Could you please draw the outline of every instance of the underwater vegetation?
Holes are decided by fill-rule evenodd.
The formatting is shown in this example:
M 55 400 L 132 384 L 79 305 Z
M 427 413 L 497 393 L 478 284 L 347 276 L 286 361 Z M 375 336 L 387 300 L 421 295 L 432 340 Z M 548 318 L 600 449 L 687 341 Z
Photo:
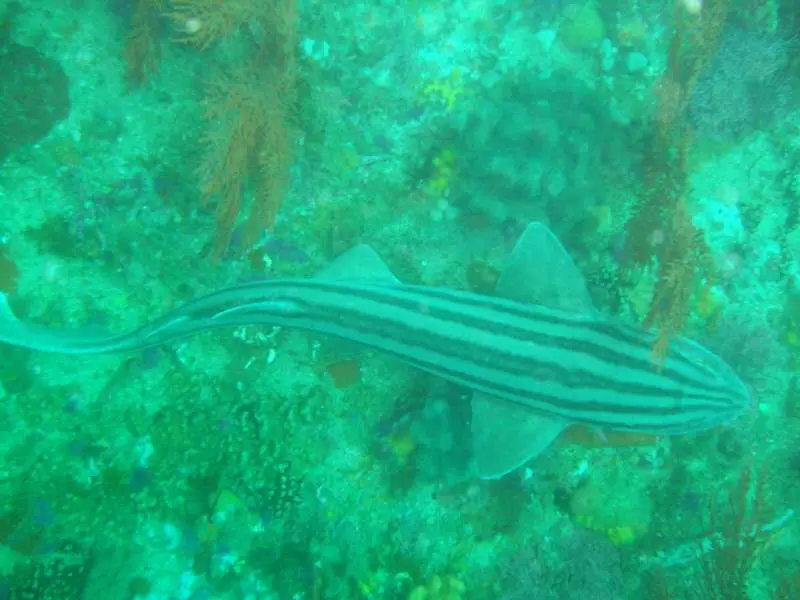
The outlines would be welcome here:
M 0 17 L 0 71 L 4 74 L 0 86 L 0 101 L 3 107 L 0 117 L 0 160 L 19 148 L 34 143 L 46 135 L 54 125 L 66 117 L 70 110 L 68 88 L 69 84 L 68 77 L 58 62 L 46 56 L 33 47 L 15 43 L 12 38 L 15 16 L 20 10 L 20 6 L 13 2 Z
M 128 81 L 135 86 L 144 85 L 150 75 L 158 71 L 163 21 L 168 21 L 177 33 L 176 42 L 207 50 L 247 28 L 248 36 L 238 36 L 241 44 L 236 51 L 237 57 L 228 64 L 216 63 L 205 82 L 204 117 L 209 126 L 198 141 L 203 155 L 195 171 L 202 197 L 216 205 L 218 232 L 211 255 L 220 259 L 230 243 L 241 211 L 248 210 L 243 243 L 249 246 L 257 242 L 262 230 L 273 223 L 287 185 L 297 127 L 298 80 L 296 17 L 296 2 L 292 0 L 276 2 L 219 2 L 212 0 L 135 0 L 128 16 L 130 29 L 125 45 Z M 253 188 L 252 199 L 246 201 L 245 190 L 248 186 Z

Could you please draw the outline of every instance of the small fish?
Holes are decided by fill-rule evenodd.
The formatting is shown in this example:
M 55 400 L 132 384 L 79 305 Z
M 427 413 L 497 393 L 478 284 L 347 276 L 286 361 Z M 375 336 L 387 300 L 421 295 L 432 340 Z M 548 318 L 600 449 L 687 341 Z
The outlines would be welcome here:
M 274 259 L 287 261 L 297 263 L 305 263 L 310 260 L 308 255 L 298 246 L 291 242 L 276 238 L 270 238 L 256 248 Z
M 451 289 L 401 284 L 370 246 L 360 245 L 343 254 L 313 279 L 270 279 L 241 284 L 195 300 L 129 333 L 116 336 L 44 328 L 16 320 L 0 297 L 0 342 L 42 351 L 75 354 L 126 352 L 156 346 L 213 328 L 260 324 L 297 328 L 328 335 L 373 348 L 410 365 L 471 390 L 473 452 L 479 476 L 495 479 L 517 468 L 548 447 L 563 429 L 573 424 L 638 434 L 671 435 L 704 431 L 734 418 L 752 403 L 747 387 L 723 360 L 705 348 L 683 337 L 672 340 L 665 363 L 656 369 L 651 360 L 655 334 L 600 314 L 593 307 L 582 277 L 557 238 L 542 223 L 529 223 L 514 249 L 492 296 Z

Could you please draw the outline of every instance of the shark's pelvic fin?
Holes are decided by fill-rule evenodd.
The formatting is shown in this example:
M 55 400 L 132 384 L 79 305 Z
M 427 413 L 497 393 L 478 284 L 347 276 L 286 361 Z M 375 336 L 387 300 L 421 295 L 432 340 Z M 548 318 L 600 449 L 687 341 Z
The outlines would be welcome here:
M 594 309 L 583 279 L 574 263 L 555 235 L 541 222 L 532 222 L 527 227 L 515 247 L 497 285 L 496 295 L 518 301 L 534 303 L 554 309 L 576 313 L 592 313 Z M 487 479 L 498 478 L 522 465 L 548 447 L 569 423 L 559 419 L 535 413 L 531 409 L 514 405 L 483 394 L 475 393 L 472 399 L 472 428 L 473 452 L 479 475 Z

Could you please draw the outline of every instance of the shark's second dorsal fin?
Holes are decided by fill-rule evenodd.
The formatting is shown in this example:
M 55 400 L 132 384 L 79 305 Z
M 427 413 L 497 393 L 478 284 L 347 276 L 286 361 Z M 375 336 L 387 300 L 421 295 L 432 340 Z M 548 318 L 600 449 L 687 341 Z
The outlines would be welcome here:
M 531 222 L 526 228 L 516 245 L 497 283 L 496 295 L 519 301 L 542 305 L 549 308 L 573 312 L 595 312 L 583 278 L 571 258 L 555 235 L 542 222 Z
M 373 283 L 401 283 L 375 251 L 369 246 L 365 244 L 360 244 L 340 255 L 319 272 L 314 278 L 347 281 L 363 281 Z

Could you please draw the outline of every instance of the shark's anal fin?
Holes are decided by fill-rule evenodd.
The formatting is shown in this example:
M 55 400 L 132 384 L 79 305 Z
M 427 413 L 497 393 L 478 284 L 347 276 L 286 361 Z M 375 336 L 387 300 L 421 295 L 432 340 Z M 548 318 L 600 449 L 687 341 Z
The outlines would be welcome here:
M 497 284 L 496 295 L 521 302 L 531 303 L 566 312 L 591 314 L 595 311 L 583 279 L 573 261 L 554 234 L 543 223 L 533 222 L 528 225 L 517 243 Z M 534 412 L 530 409 L 475 392 L 472 401 L 472 423 L 473 453 L 481 478 L 498 478 L 517 468 L 546 449 L 569 423 L 559 419 Z
M 479 477 L 486 479 L 497 479 L 521 466 L 547 448 L 560 433 L 567 424 L 563 421 L 535 413 L 525 407 L 517 406 L 480 393 L 474 393 L 472 400 L 472 431 L 473 453 Z

